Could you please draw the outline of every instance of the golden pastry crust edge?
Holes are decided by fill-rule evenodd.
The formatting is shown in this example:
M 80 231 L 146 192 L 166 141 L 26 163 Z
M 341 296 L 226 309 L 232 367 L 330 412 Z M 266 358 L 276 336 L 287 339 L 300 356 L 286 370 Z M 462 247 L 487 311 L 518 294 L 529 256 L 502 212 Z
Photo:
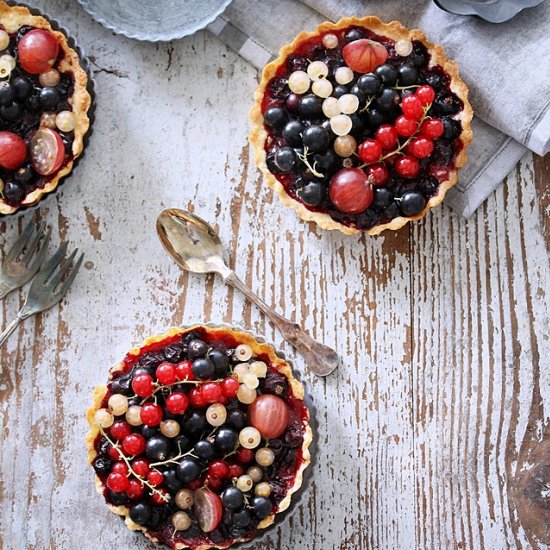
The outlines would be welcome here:
M 74 162 L 81 154 L 84 146 L 83 142 L 85 134 L 89 131 L 90 122 L 88 112 L 91 105 L 91 97 L 87 89 L 88 76 L 85 70 L 81 67 L 79 57 L 75 50 L 70 47 L 66 37 L 62 32 L 53 30 L 48 20 L 41 16 L 32 15 L 26 7 L 20 6 L 8 6 L 4 1 L 0 0 L 0 21 L 7 32 L 14 32 L 22 26 L 27 25 L 48 30 L 55 36 L 65 55 L 56 68 L 63 73 L 72 73 L 74 80 L 74 90 L 70 102 L 72 110 L 76 117 L 76 121 L 72 151 L 73 158 L 57 172 L 53 178 L 42 188 L 38 188 L 26 196 L 21 205 L 15 207 L 8 204 L 4 199 L 0 198 L 0 215 L 14 214 L 21 206 L 30 206 L 39 202 L 42 197 L 56 189 L 61 179 L 72 171 Z
M 406 39 L 420 41 L 426 46 L 431 56 L 430 66 L 440 65 L 451 78 L 450 88 L 463 102 L 464 108 L 455 119 L 461 121 L 462 125 L 461 139 L 463 146 L 455 160 L 455 168 L 450 171 L 449 179 L 439 183 L 437 195 L 430 198 L 422 212 L 414 217 L 397 217 L 387 223 L 377 225 L 365 232 L 371 235 L 376 235 L 387 229 L 392 230 L 399 229 L 409 222 L 421 219 L 429 210 L 442 202 L 448 190 L 457 183 L 457 170 L 467 163 L 467 149 L 473 137 L 471 126 L 473 110 L 468 100 L 468 88 L 459 75 L 458 67 L 454 61 L 447 59 L 443 46 L 430 42 L 420 29 L 408 29 L 396 20 L 386 24 L 374 15 L 362 18 L 352 17 L 344 18 L 336 23 L 324 22 L 313 31 L 300 33 L 292 42 L 281 47 L 278 58 L 266 65 L 263 70 L 260 83 L 254 95 L 254 103 L 249 115 L 252 124 L 249 139 L 254 148 L 254 157 L 256 164 L 262 172 L 268 184 L 277 194 L 284 205 L 293 208 L 301 219 L 315 222 L 324 230 L 338 230 L 347 235 L 355 234 L 363 230 L 344 225 L 332 219 L 328 213 L 311 211 L 287 194 L 283 186 L 267 167 L 264 146 L 267 135 L 264 127 L 261 106 L 267 85 L 275 75 L 277 70 L 303 41 L 322 34 L 355 26 L 363 27 L 394 40 Z
M 149 337 L 140 345 L 130 350 L 129 355 L 139 356 L 142 348 L 164 341 L 176 335 L 190 332 L 198 328 L 205 329 L 209 337 L 213 335 L 223 336 L 229 334 L 241 343 L 249 345 L 252 349 L 254 356 L 261 354 L 267 355 L 272 365 L 287 378 L 294 397 L 303 401 L 304 397 L 304 385 L 294 377 L 290 366 L 286 361 L 277 355 L 273 346 L 263 342 L 259 342 L 251 333 L 238 329 L 224 326 L 214 327 L 198 324 L 190 327 L 173 328 L 162 334 Z M 302 486 L 304 472 L 311 462 L 311 457 L 309 449 L 313 439 L 313 434 L 309 421 L 309 410 L 306 406 L 308 413 L 304 428 L 304 440 L 302 446 L 302 453 L 303 461 L 296 473 L 294 483 L 278 506 L 277 512 L 262 520 L 256 529 L 261 530 L 270 526 L 274 523 L 276 515 L 285 511 L 290 506 L 292 497 Z M 96 439 L 100 432 L 95 419 L 95 413 L 101 406 L 107 391 L 107 385 L 100 385 L 94 389 L 91 406 L 87 410 L 86 417 L 90 428 L 85 437 L 85 442 L 88 454 L 88 462 L 90 466 L 97 455 L 94 444 Z M 137 531 L 142 531 L 145 536 L 154 542 L 159 542 L 146 528 L 133 522 L 129 516 L 129 509 L 124 506 L 115 506 L 107 503 L 108 508 L 114 513 L 124 518 L 125 523 L 130 530 Z M 245 542 L 252 539 L 242 538 L 225 545 L 201 545 L 194 550 L 207 550 L 211 548 L 223 549 L 240 542 Z M 102 495 L 105 488 L 99 477 L 95 474 L 95 484 L 97 492 Z M 124 361 L 109 369 L 109 380 L 113 373 L 124 369 Z M 182 549 L 187 547 L 178 543 L 173 548 Z

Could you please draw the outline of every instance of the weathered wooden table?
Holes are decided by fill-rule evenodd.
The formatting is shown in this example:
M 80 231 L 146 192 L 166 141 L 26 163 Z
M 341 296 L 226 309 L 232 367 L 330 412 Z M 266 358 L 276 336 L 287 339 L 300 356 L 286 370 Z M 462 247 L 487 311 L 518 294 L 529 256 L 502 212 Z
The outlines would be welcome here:
M 94 385 L 104 382 L 108 368 L 144 337 L 180 323 L 221 320 L 252 328 L 282 347 L 303 373 L 307 368 L 259 313 L 215 278 L 184 275 L 161 248 L 154 231 L 155 216 L 162 207 L 185 206 L 217 224 L 223 241 L 229 245 L 236 270 L 263 297 L 341 353 L 344 365 L 326 381 L 304 374 L 318 411 L 318 454 L 309 496 L 283 529 L 276 529 L 262 548 L 322 550 L 333 549 L 526 548 L 550 542 L 550 465 L 550 428 L 550 349 L 549 180 L 550 162 L 528 156 L 470 220 L 463 220 L 443 205 L 423 221 L 379 238 L 324 232 L 301 221 L 273 197 L 252 162 L 247 139 L 247 113 L 257 81 L 256 71 L 206 32 L 169 44 L 143 44 L 114 35 L 93 21 L 74 0 L 43 0 L 34 2 L 73 31 L 93 63 L 97 90 L 97 117 L 87 156 L 56 197 L 46 202 L 38 215 L 54 229 L 55 241 L 66 240 L 86 251 L 86 265 L 63 304 L 25 323 L 0 354 L 0 549 L 150 548 L 143 538 L 127 531 L 96 494 L 84 447 L 85 414 Z M 0 249 L 3 253 L 31 214 L 0 222 Z M 0 323 L 3 328 L 21 307 L 26 291 L 12 294 L 1 306 Z

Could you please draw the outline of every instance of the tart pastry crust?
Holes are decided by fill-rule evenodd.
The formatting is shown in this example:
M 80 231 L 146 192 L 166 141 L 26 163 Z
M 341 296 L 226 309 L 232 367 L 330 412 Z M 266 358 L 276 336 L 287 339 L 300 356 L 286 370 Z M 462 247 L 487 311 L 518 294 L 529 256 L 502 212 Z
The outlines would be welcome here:
M 180 328 L 173 328 L 163 334 L 148 338 L 139 346 L 132 349 L 128 355 L 140 356 L 142 349 L 180 334 L 185 334 L 199 328 L 205 330 L 209 338 L 220 339 L 229 336 L 241 343 L 251 347 L 254 355 L 266 355 L 269 359 L 270 363 L 278 372 L 286 377 L 292 390 L 293 397 L 303 402 L 304 396 L 304 387 L 293 375 L 290 365 L 277 355 L 273 346 L 263 342 L 259 342 L 252 334 L 238 329 L 224 326 L 214 327 L 207 325 L 195 325 L 190 327 Z M 309 410 L 308 415 L 304 422 L 304 437 L 302 445 L 302 462 L 295 475 L 294 481 L 284 498 L 279 504 L 276 512 L 263 519 L 257 526 L 258 530 L 267 528 L 274 523 L 276 515 L 288 509 L 291 503 L 292 495 L 302 487 L 304 472 L 311 462 L 311 457 L 309 448 L 313 440 L 313 434 L 309 421 Z M 95 412 L 102 407 L 102 403 L 107 392 L 107 385 L 101 385 L 94 388 L 92 405 L 87 412 L 87 418 L 90 428 L 85 438 L 88 455 L 88 463 L 91 464 L 97 455 L 94 444 L 96 439 L 100 432 L 95 419 Z M 147 528 L 133 522 L 129 515 L 129 509 L 125 506 L 117 506 L 107 504 L 111 511 L 116 514 L 123 517 L 127 526 L 131 530 L 141 530 L 144 535 L 155 543 L 160 541 L 149 533 Z M 212 543 L 198 546 L 194 550 L 207 550 L 211 548 L 223 549 L 238 543 L 253 540 L 249 538 L 233 539 L 226 544 L 216 545 Z M 109 378 L 112 379 L 112 374 L 124 369 L 124 361 L 109 369 Z M 103 495 L 105 486 L 96 474 L 95 479 L 96 490 Z M 188 547 L 178 542 L 173 548 L 180 550 Z
M 420 214 L 410 217 L 399 216 L 384 224 L 379 224 L 365 231 L 373 236 L 387 229 L 397 230 L 410 221 L 421 219 L 427 211 L 441 203 L 447 191 L 457 183 L 457 170 L 467 163 L 467 148 L 473 137 L 471 126 L 473 110 L 468 100 L 468 88 L 459 75 L 458 67 L 455 62 L 447 58 L 443 46 L 430 42 L 420 29 L 409 30 L 396 20 L 386 24 L 374 15 L 362 18 L 352 17 L 344 18 L 336 23 L 324 22 L 311 32 L 302 32 L 289 44 L 283 46 L 279 52 L 279 57 L 264 67 L 260 84 L 254 95 L 254 104 L 249 114 L 252 125 L 249 139 L 255 150 L 255 162 L 263 173 L 269 186 L 278 193 L 282 203 L 293 208 L 301 219 L 317 223 L 322 229 L 337 230 L 349 235 L 356 234 L 362 230 L 339 223 L 327 213 L 310 211 L 305 205 L 289 196 L 284 187 L 269 170 L 266 163 L 266 155 L 264 147 L 267 135 L 264 125 L 261 107 L 267 86 L 276 73 L 278 68 L 286 62 L 287 57 L 291 54 L 305 41 L 332 31 L 336 31 L 355 26 L 365 28 L 379 35 L 395 40 L 406 39 L 423 43 L 431 56 L 429 67 L 440 65 L 450 78 L 450 89 L 463 101 L 464 109 L 454 118 L 462 123 L 462 131 L 459 137 L 463 145 L 455 160 L 455 167 L 449 172 L 449 179 L 440 183 L 437 194 L 429 199 L 424 209 Z
M 90 121 L 88 115 L 88 111 L 91 105 L 91 96 L 87 90 L 88 76 L 85 70 L 81 67 L 79 57 L 76 51 L 69 46 L 66 36 L 62 32 L 53 30 L 48 20 L 41 16 L 33 15 L 28 8 L 21 6 L 8 6 L 4 1 L 0 0 L 0 22 L 8 33 L 16 32 L 20 28 L 27 25 L 37 28 L 45 29 L 51 32 L 55 37 L 63 54 L 61 61 L 55 67 L 61 73 L 72 74 L 74 82 L 74 91 L 68 101 L 76 118 L 76 124 L 74 130 L 74 140 L 72 146 L 72 158 L 41 188 L 37 188 L 26 196 L 20 206 L 30 206 L 38 203 L 43 196 L 55 190 L 59 184 L 60 180 L 71 172 L 74 162 L 81 154 L 84 146 L 83 141 L 85 134 L 89 131 Z M 0 214 L 11 214 L 18 210 L 19 206 L 12 206 L 0 197 Z

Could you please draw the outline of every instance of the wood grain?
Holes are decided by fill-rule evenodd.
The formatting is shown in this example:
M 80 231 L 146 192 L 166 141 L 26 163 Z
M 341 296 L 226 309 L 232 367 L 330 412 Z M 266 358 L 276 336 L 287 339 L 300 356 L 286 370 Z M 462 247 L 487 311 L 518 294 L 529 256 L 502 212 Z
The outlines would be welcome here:
M 153 231 L 157 212 L 168 206 L 187 207 L 216 224 L 230 252 L 234 269 L 262 298 L 343 355 L 340 371 L 325 380 L 304 376 L 317 408 L 319 450 L 309 492 L 288 522 L 252 548 L 322 550 L 459 548 L 464 549 L 547 548 L 549 496 L 537 497 L 534 486 L 547 470 L 550 405 L 550 378 L 545 359 L 550 356 L 549 161 L 527 157 L 472 218 L 464 221 L 443 205 L 423 221 L 379 238 L 347 237 L 305 224 L 276 201 L 253 165 L 247 142 L 247 112 L 257 80 L 256 71 L 205 32 L 170 44 L 143 44 L 118 37 L 95 23 L 72 0 L 43 0 L 35 3 L 76 32 L 87 54 L 94 57 L 98 104 L 94 133 L 85 158 L 59 195 L 45 203 L 39 215 L 54 230 L 54 244 L 64 239 L 86 251 L 85 266 L 65 302 L 48 312 L 26 322 L 0 354 L 0 549 L 151 548 L 142 538 L 124 529 L 95 492 L 84 449 L 85 414 L 94 385 L 104 382 L 108 368 L 144 337 L 181 323 L 224 321 L 251 328 L 284 349 L 298 370 L 307 373 L 306 366 L 257 311 L 218 279 L 183 274 L 163 251 Z M 31 214 L 0 221 L 0 253 L 4 253 Z M 0 322 L 3 328 L 23 303 L 25 291 L 11 294 L 0 306 Z

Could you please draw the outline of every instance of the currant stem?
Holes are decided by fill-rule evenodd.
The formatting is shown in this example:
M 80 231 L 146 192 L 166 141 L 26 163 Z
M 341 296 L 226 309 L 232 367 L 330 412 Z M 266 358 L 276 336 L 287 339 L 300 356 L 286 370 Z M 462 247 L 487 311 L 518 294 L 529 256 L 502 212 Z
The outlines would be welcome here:
M 195 454 L 194 455 L 192 450 L 185 453 L 181 453 L 178 455 L 172 458 L 167 460 L 154 463 L 151 463 L 150 466 L 153 467 L 164 465 L 170 463 L 178 463 L 178 460 L 187 456 L 191 456 L 198 459 L 198 458 Z
M 304 147 L 304 154 L 297 153 L 298 158 L 304 163 L 314 176 L 321 178 L 325 175 L 321 173 L 316 171 L 315 166 L 316 163 L 314 161 L 313 167 L 310 163 L 307 158 L 308 152 L 308 148 L 306 147 L 308 146 Z
M 130 473 L 133 475 L 145 485 L 154 493 L 159 495 L 165 502 L 169 502 L 169 497 L 165 496 L 162 492 L 159 491 L 153 486 L 145 479 L 138 474 L 132 469 L 129 459 L 124 454 L 118 444 L 117 444 L 110 439 L 101 427 L 99 427 L 100 432 L 111 445 L 118 450 L 120 456 L 126 464 L 128 468 Z
M 373 96 L 369 96 L 368 100 L 365 106 L 359 111 L 361 112 L 365 112 L 374 100 L 376 98 Z

